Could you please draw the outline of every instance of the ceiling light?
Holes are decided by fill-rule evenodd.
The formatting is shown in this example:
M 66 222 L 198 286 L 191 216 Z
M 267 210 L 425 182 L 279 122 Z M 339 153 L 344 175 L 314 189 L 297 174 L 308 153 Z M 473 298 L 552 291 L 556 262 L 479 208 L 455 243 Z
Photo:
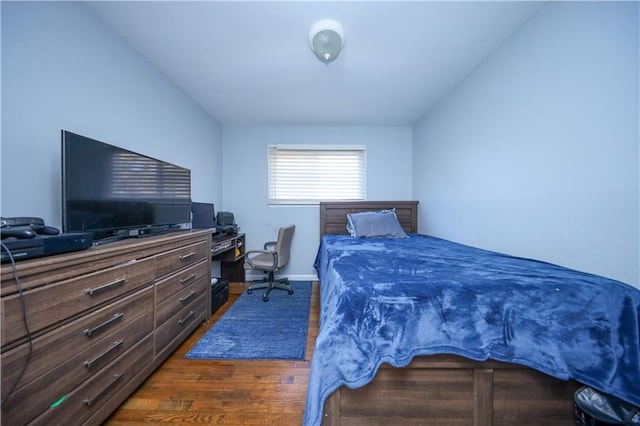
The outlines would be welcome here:
M 309 41 L 311 49 L 320 61 L 326 64 L 336 59 L 342 48 L 344 43 L 344 32 L 342 27 L 337 21 L 326 19 L 317 22 L 313 25 L 309 33 Z

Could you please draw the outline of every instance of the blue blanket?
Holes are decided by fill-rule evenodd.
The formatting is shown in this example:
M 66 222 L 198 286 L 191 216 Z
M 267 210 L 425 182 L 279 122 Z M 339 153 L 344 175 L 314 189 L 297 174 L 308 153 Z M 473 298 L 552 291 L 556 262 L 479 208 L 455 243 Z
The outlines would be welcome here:
M 524 365 L 560 379 L 573 379 L 640 407 L 640 290 L 620 282 L 542 262 L 486 251 L 423 235 L 411 234 L 409 239 L 357 239 L 349 236 L 331 235 L 323 237 L 315 263 L 321 283 L 321 307 L 320 328 L 312 361 L 304 422 L 307 426 L 320 424 L 323 405 L 326 398 L 342 384 L 355 389 L 370 382 L 383 362 L 399 367 L 407 366 L 415 355 L 454 354 L 481 361 L 491 359 Z

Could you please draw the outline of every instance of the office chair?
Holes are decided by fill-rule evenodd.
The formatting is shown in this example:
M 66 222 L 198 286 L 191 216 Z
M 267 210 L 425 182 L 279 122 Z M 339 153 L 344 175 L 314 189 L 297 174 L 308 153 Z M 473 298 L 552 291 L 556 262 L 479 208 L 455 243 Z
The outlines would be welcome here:
M 295 228 L 294 224 L 279 228 L 277 241 L 270 241 L 264 244 L 264 250 L 250 250 L 245 253 L 245 259 L 244 268 L 247 270 L 260 270 L 268 275 L 261 280 L 255 281 L 248 287 L 247 291 L 250 295 L 254 290 L 261 289 L 266 289 L 262 300 L 267 303 L 270 291 L 275 288 L 285 290 L 287 290 L 289 294 L 293 294 L 293 290 L 287 278 L 275 279 L 273 274 L 288 263 L 290 256 L 291 244 L 293 235 Z

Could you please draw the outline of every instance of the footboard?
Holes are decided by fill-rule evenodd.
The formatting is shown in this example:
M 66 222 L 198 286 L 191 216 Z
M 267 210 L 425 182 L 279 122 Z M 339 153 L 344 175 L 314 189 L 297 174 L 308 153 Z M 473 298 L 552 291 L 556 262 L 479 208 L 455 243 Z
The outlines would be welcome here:
M 395 368 L 388 365 L 381 367 L 373 381 L 364 387 L 352 390 L 342 386 L 325 401 L 322 424 L 326 426 L 347 425 L 439 425 L 470 425 L 479 426 L 502 425 L 507 426 L 546 425 L 569 426 L 575 424 L 573 416 L 573 394 L 582 385 L 578 382 L 559 380 L 522 366 L 492 361 L 477 362 L 453 355 L 419 356 L 406 368 Z

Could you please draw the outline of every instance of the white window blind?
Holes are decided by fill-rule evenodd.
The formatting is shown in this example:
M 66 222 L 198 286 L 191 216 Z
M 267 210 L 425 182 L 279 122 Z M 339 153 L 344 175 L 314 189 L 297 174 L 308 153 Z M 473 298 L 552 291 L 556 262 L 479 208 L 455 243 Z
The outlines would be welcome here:
M 269 145 L 268 150 L 268 204 L 312 204 L 327 200 L 366 200 L 366 152 L 364 146 L 344 145 Z

